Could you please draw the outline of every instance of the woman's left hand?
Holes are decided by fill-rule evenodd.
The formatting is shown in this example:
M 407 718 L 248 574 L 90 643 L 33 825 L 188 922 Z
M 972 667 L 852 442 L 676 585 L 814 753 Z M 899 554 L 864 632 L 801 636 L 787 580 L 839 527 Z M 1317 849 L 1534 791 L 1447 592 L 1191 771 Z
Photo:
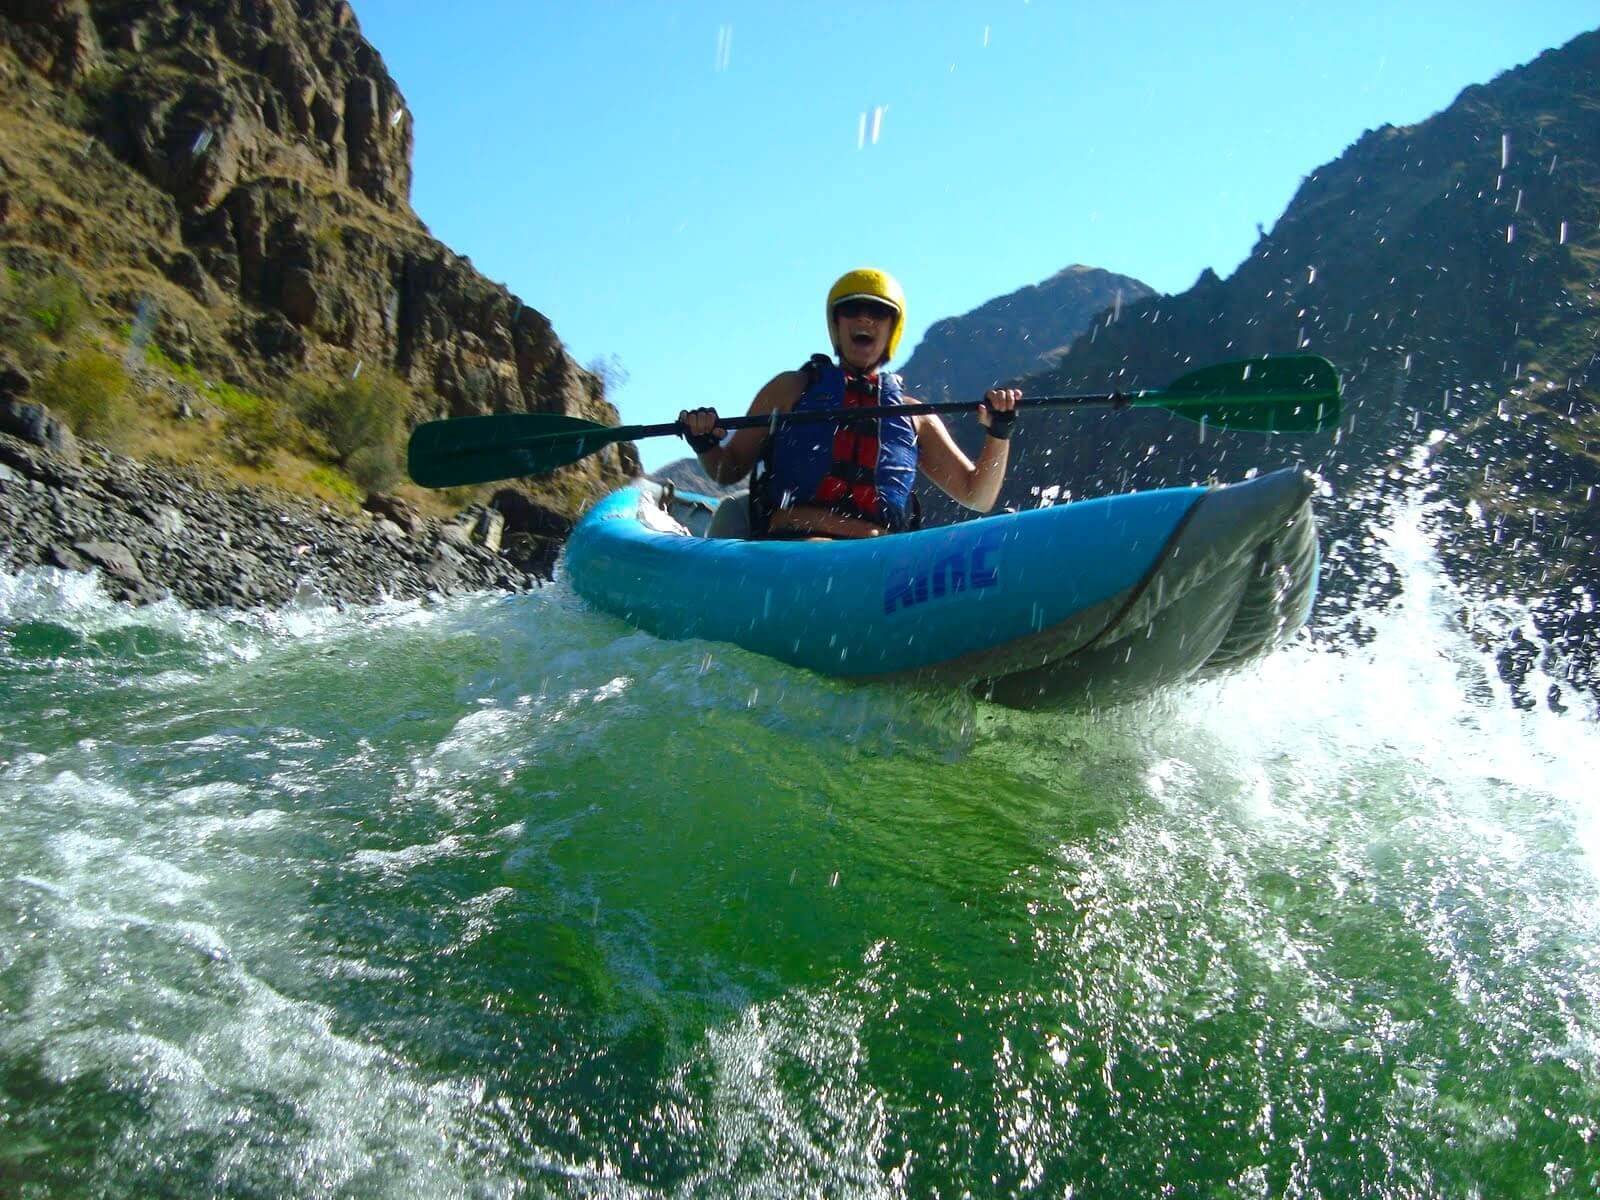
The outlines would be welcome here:
M 997 388 L 988 390 L 978 408 L 978 418 L 981 424 L 997 437 L 1007 438 L 1016 419 L 1015 411 L 1022 398 L 1022 392 L 1018 389 Z

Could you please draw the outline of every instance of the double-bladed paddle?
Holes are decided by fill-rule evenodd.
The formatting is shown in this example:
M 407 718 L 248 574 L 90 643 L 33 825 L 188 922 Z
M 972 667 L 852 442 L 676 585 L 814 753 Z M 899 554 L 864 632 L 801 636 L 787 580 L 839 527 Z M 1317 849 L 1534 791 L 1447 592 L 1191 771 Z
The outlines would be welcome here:
M 1225 362 L 1189 372 L 1164 388 L 1121 393 L 1023 398 L 1020 408 L 1070 407 L 1103 404 L 1162 409 L 1218 429 L 1292 433 L 1321 432 L 1337 426 L 1341 411 L 1341 383 L 1333 365 L 1317 355 L 1292 355 Z M 684 433 L 680 423 L 612 427 L 560 414 L 509 413 L 434 421 L 417 426 L 410 439 L 407 470 L 418 485 L 434 488 L 456 487 L 546 473 L 579 460 L 614 443 Z M 718 421 L 725 430 L 815 422 L 844 422 L 906 413 L 906 406 L 878 406 L 728 418 Z M 979 402 L 958 401 L 915 405 L 914 412 L 952 413 L 974 410 Z

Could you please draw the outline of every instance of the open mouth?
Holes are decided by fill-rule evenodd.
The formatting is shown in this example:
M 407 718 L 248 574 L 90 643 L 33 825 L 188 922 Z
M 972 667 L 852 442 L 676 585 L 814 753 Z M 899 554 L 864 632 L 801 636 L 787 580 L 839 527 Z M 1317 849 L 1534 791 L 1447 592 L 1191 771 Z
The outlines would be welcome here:
M 869 331 L 861 330 L 852 333 L 851 338 L 852 343 L 861 348 L 868 348 L 873 344 L 876 339 L 876 335 Z

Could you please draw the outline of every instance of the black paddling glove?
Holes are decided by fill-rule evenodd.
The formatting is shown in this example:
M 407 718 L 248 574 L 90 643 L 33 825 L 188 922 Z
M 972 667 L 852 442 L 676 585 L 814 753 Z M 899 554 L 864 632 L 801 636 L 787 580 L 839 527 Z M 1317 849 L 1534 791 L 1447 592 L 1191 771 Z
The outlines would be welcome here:
M 721 438 L 713 432 L 696 435 L 687 433 L 683 435 L 692 450 L 699 455 L 717 447 L 721 444 Z
M 1015 410 L 1001 411 L 989 408 L 990 421 L 987 429 L 988 435 L 1002 441 L 1007 440 L 1011 437 L 1016 421 L 1017 414 Z

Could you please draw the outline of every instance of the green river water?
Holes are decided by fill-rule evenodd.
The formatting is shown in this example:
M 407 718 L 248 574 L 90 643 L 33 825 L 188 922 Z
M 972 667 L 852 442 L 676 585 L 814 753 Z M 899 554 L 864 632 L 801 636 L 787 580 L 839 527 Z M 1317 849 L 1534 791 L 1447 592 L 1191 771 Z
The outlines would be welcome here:
M 557 1196 L 1542 1197 L 1600 1195 L 1600 730 L 1580 713 L 1514 707 L 1462 622 L 1517 622 L 1515 606 L 1473 605 L 1443 582 L 1416 514 L 1401 513 L 1382 538 L 1404 592 L 1358 615 L 1368 635 L 1346 643 L 1324 628 L 1241 675 L 1101 715 L 1018 714 L 958 697 L 838 685 L 715 643 L 663 643 L 589 611 L 560 584 L 530 596 L 228 617 L 108 604 L 85 578 L 45 572 L 0 579 L 0 1196 Z

